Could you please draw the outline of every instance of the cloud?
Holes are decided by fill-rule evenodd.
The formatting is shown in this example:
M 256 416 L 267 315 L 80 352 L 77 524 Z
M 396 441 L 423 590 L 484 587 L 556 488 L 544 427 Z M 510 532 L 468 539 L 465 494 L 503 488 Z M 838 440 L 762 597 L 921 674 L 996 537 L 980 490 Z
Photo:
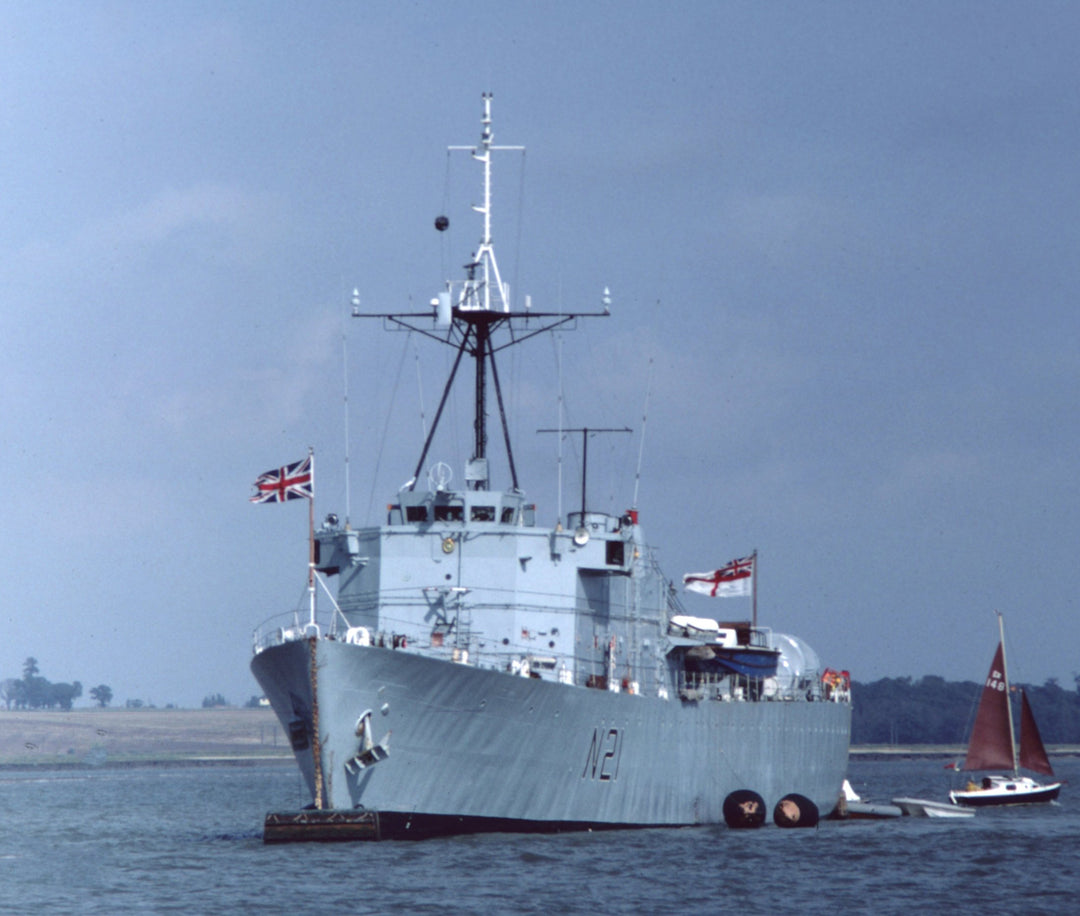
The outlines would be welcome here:
M 279 202 L 270 194 L 252 192 L 236 185 L 204 181 L 184 188 L 165 188 L 127 208 L 89 218 L 69 236 L 35 239 L 14 253 L 9 263 L 31 282 L 44 275 L 69 276 L 75 271 L 82 282 L 91 281 L 98 274 L 140 262 L 167 245 L 171 248 L 185 241 L 204 257 L 252 265 L 258 261 L 282 224 Z
M 294 318 L 278 330 L 278 347 L 256 366 L 235 366 L 219 375 L 213 385 L 206 385 L 203 379 L 194 377 L 166 392 L 155 403 L 156 418 L 174 437 L 204 432 L 208 429 L 223 429 L 232 437 L 250 424 L 252 434 L 265 429 L 268 421 L 267 404 L 272 403 L 272 426 L 280 428 L 291 426 L 310 411 L 313 401 L 321 400 L 328 384 L 339 383 L 339 377 L 328 378 L 328 373 L 339 373 L 341 316 L 329 308 L 315 314 Z
M 928 500 L 940 499 L 943 492 L 972 488 L 976 486 L 983 473 L 977 456 L 966 452 L 947 449 L 926 450 L 895 456 L 892 469 L 882 474 L 879 480 L 878 495 L 885 504 L 901 505 L 914 503 L 921 504 Z
M 193 227 L 214 227 L 233 229 L 251 225 L 260 208 L 259 201 L 234 186 L 210 183 L 197 185 L 184 189 L 165 189 L 141 205 L 116 215 L 99 226 L 93 227 L 92 238 L 108 246 L 122 248 L 135 248 L 160 244 L 177 233 Z

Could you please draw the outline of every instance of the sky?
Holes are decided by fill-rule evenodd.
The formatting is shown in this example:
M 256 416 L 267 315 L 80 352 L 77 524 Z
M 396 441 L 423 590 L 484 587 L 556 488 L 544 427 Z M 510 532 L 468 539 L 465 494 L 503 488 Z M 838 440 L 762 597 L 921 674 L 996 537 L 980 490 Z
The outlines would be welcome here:
M 1080 668 L 1078 592 L 1080 322 L 1073 301 L 1080 284 L 1080 100 L 1075 46 L 1080 10 L 1074 3 L 654 2 L 215 2 L 0 2 L 0 473 L 8 486 L 0 532 L 0 678 L 19 677 L 29 655 L 49 680 L 110 685 L 115 701 L 196 706 L 213 693 L 239 704 L 260 691 L 248 669 L 254 627 L 305 602 L 307 506 L 249 504 L 254 477 L 316 449 L 316 515 L 336 512 L 356 526 L 378 523 L 398 487 L 412 476 L 452 353 L 436 344 L 348 317 L 354 287 L 365 312 L 423 308 L 479 243 L 480 167 L 448 146 L 479 141 L 482 92 L 492 92 L 495 143 L 528 148 L 496 154 L 493 229 L 500 266 L 519 307 L 596 311 L 608 286 L 613 313 L 499 356 L 522 486 L 537 503 L 540 524 L 577 504 L 581 442 L 559 442 L 536 429 L 565 425 L 632 428 L 633 435 L 596 436 L 588 451 L 590 508 L 618 513 L 634 504 L 666 574 L 675 580 L 757 550 L 759 621 L 807 640 L 826 663 L 864 682 L 892 676 L 982 680 L 996 645 L 996 610 L 1004 613 L 1013 679 L 1071 687 Z M 460 482 L 469 446 L 469 382 L 451 400 L 429 463 L 446 460 Z M 688 613 L 746 618 L 746 600 L 685 596 Z M 509 485 L 504 458 L 492 448 L 493 484 Z

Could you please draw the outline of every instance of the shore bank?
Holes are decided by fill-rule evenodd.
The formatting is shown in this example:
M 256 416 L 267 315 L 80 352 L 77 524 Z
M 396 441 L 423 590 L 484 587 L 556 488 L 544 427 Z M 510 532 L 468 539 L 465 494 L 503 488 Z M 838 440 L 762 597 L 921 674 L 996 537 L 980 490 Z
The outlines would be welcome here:
M 0 711 L 0 765 L 70 765 L 89 764 L 213 760 L 259 760 L 293 759 L 289 743 L 271 709 L 104 709 L 62 711 Z
M 866 759 L 871 758 L 892 759 L 908 757 L 913 758 L 926 758 L 939 757 L 950 760 L 963 760 L 967 750 L 966 745 L 852 745 L 849 752 L 850 756 Z M 1047 752 L 1052 758 L 1080 756 L 1080 746 L 1072 745 L 1047 745 Z

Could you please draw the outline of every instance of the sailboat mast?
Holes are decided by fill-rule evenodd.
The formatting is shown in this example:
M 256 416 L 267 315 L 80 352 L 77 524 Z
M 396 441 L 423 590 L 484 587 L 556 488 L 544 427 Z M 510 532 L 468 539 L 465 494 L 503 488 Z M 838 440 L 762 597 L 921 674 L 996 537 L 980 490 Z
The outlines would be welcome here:
M 1016 748 L 1013 716 L 1005 646 L 1002 612 L 997 612 L 999 624 L 999 631 L 1002 660 L 1003 675 L 1005 690 L 1009 740 L 1012 752 L 1013 768 L 1014 775 L 1019 774 L 1019 765 Z

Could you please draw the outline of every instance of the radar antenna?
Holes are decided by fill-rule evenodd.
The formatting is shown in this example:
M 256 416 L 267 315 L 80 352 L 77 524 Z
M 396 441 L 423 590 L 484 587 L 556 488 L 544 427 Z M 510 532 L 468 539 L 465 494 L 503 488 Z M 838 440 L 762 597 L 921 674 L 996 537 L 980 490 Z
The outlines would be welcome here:
M 582 434 L 583 449 L 582 454 L 581 510 L 581 523 L 583 526 L 587 510 L 587 502 L 586 498 L 587 486 L 587 466 L 588 444 L 590 434 L 607 433 L 632 433 L 631 429 L 627 427 L 619 428 L 598 428 L 582 427 L 580 428 L 546 429 L 538 429 L 537 433 L 578 433 Z

